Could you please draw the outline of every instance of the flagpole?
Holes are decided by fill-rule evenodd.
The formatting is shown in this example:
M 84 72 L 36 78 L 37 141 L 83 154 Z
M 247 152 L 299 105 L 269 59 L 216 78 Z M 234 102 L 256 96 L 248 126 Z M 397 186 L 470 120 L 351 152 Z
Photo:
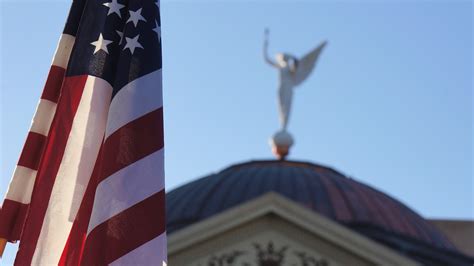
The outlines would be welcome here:
M 0 259 L 3 256 L 4 250 L 6 246 L 7 242 L 7 240 L 3 238 L 0 238 Z

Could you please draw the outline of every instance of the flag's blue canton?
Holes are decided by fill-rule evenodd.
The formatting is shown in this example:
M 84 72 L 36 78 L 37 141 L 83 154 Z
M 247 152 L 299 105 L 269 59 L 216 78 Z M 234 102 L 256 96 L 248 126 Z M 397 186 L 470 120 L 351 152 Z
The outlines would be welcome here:
M 114 87 L 113 96 L 117 93 L 123 86 L 140 77 L 161 68 L 162 64 L 161 51 L 161 39 L 159 7 L 159 1 L 151 0 L 90 0 L 86 2 L 77 34 L 76 39 L 67 70 L 67 76 L 88 75 L 99 77 L 109 82 Z
M 68 34 L 74 36 L 76 36 L 82 13 L 83 13 L 84 7 L 86 0 L 74 0 L 71 6 L 70 10 L 65 26 L 63 33 Z

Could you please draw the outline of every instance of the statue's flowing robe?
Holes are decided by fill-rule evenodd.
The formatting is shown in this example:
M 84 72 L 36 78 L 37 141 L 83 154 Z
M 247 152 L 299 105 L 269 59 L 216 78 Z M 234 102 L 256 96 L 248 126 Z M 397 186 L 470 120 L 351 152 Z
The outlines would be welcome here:
M 292 78 L 292 74 L 289 66 L 280 69 L 280 84 L 278 92 L 279 107 L 280 121 L 282 129 L 286 129 L 288 123 L 292 100 L 293 90 L 294 85 Z

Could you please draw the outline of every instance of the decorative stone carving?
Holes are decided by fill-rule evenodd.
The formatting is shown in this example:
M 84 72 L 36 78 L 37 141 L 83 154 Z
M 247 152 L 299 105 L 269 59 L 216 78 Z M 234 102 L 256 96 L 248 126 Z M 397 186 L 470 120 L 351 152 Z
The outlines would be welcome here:
M 272 241 L 270 241 L 267 245 L 266 247 L 262 247 L 259 243 L 254 243 L 253 245 L 255 248 L 257 252 L 257 256 L 258 264 L 260 266 L 277 266 L 282 265 L 285 255 L 285 253 L 289 247 L 285 246 L 277 250 L 276 250 Z
M 325 259 L 321 258 L 318 259 L 304 252 L 294 251 L 295 255 L 300 258 L 301 262 L 301 266 L 329 266 L 329 264 Z
M 270 240 L 265 244 L 254 242 L 247 251 L 241 250 L 235 250 L 217 255 L 210 256 L 207 261 L 206 266 L 282 266 L 286 265 L 293 266 L 329 266 L 330 264 L 326 259 L 317 257 L 304 251 L 294 250 L 287 245 L 275 245 L 273 241 Z M 299 261 L 296 263 L 288 263 L 290 260 L 290 256 L 292 261 Z
M 231 266 L 235 265 L 236 259 L 244 254 L 245 254 L 245 252 L 236 250 L 229 253 L 225 253 L 218 256 L 214 255 L 210 257 L 207 265 L 210 266 Z

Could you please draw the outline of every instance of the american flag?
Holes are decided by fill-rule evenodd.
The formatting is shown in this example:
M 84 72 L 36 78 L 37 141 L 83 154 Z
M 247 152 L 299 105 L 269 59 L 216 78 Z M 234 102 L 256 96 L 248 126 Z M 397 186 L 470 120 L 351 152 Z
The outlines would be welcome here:
M 0 212 L 0 237 L 12 242 L 20 240 L 19 250 L 15 260 L 15 265 L 106 265 L 164 265 L 166 261 L 166 251 L 162 87 L 162 70 L 160 12 L 159 1 L 147 0 L 74 0 L 27 138 Z

